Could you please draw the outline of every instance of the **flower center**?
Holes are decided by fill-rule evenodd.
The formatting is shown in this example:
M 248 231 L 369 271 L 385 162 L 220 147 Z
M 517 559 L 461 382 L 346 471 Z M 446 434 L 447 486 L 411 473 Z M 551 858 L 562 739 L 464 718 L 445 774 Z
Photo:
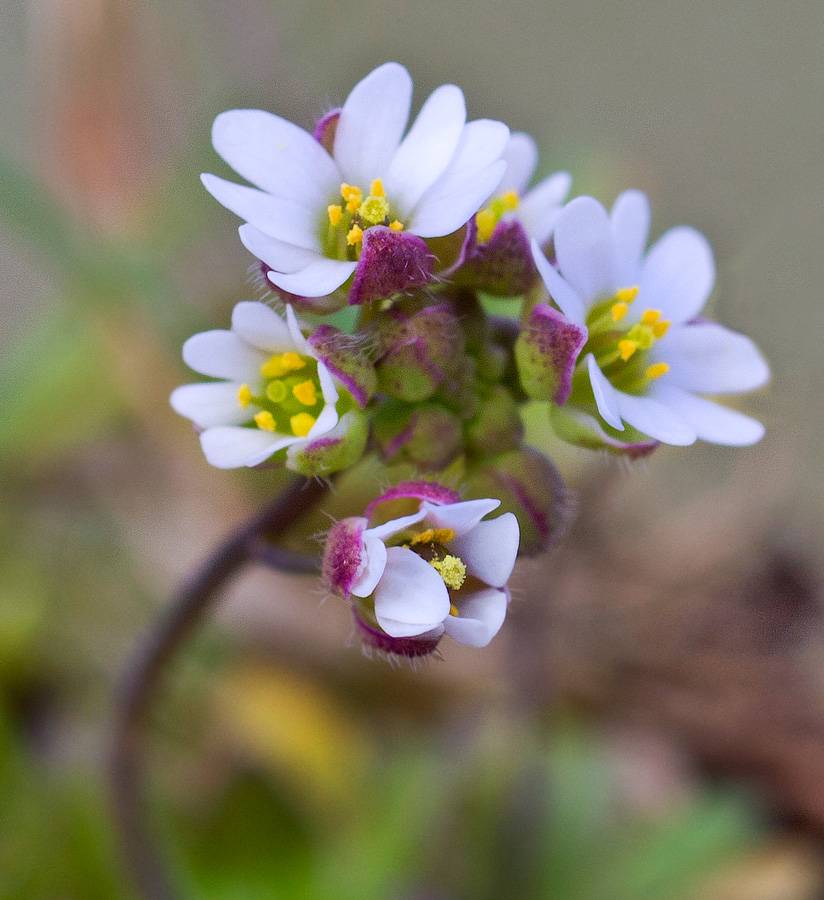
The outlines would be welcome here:
M 371 183 L 369 194 L 365 198 L 361 188 L 344 183 L 340 188 L 341 199 L 345 202 L 329 205 L 327 209 L 328 223 L 324 239 L 326 255 L 332 258 L 351 261 L 359 258 L 361 250 L 364 230 L 376 225 L 385 225 L 397 231 L 403 230 L 404 224 L 393 215 L 391 206 L 386 196 L 382 181 L 379 177 Z
M 487 243 L 491 237 L 494 230 L 501 218 L 508 212 L 514 211 L 519 206 L 519 194 L 515 191 L 509 191 L 494 198 L 487 207 L 480 210 L 476 215 L 477 232 L 478 242 Z
M 260 395 L 254 395 L 249 385 L 241 385 L 238 394 L 238 402 L 243 409 L 252 403 L 261 409 L 253 418 L 255 427 L 270 432 L 305 437 L 314 425 L 323 403 L 322 390 L 318 376 L 316 360 L 291 351 L 281 354 L 276 354 L 261 365 L 260 370 L 263 377 L 263 386 Z
M 670 321 L 662 319 L 662 311 L 651 309 L 645 310 L 638 321 L 628 327 L 620 324 L 625 318 L 640 289 L 634 286 L 618 290 L 615 295 L 594 306 L 587 316 L 588 339 L 581 353 L 582 360 L 590 353 L 594 355 L 600 369 L 616 388 L 626 393 L 635 394 L 644 393 L 650 381 L 661 377 L 669 371 L 669 365 L 664 362 L 649 364 L 648 351 L 669 329 Z
M 412 537 L 406 546 L 418 553 L 425 560 L 439 573 L 450 593 L 459 591 L 467 578 L 467 569 L 465 563 L 456 555 L 449 553 L 445 545 L 454 539 L 455 535 L 454 531 L 448 528 L 434 529 L 430 528 Z M 450 603 L 450 614 L 458 616 L 458 610 L 454 603 Z

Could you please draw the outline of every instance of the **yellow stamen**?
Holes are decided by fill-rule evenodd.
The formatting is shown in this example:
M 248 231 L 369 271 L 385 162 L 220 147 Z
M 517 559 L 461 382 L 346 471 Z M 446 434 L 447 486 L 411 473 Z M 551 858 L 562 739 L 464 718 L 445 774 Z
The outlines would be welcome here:
M 454 604 L 450 604 L 450 608 L 449 615 L 451 615 L 455 617 L 459 617 L 459 612 L 457 608 Z
M 628 361 L 637 349 L 637 345 L 635 341 L 627 339 L 624 339 L 618 342 L 618 347 L 622 361 Z
M 341 185 L 341 194 L 343 199 L 347 201 L 346 208 L 353 213 L 357 213 L 360 207 L 362 199 L 362 191 L 357 187 L 345 183 Z
M 268 398 L 275 403 L 280 403 L 287 397 L 287 390 L 286 386 L 282 381 L 274 380 L 267 387 L 266 393 Z
M 627 302 L 615 302 L 611 308 L 611 313 L 613 322 L 617 322 L 623 319 L 626 315 L 629 308 Z
M 363 232 L 359 225 L 353 225 L 347 235 L 347 241 L 350 246 L 353 246 L 362 241 Z
M 432 560 L 430 564 L 438 571 L 447 587 L 457 591 L 464 583 L 466 576 L 466 566 L 457 556 L 447 555 L 441 560 Z
M 262 375 L 267 378 L 279 378 L 291 371 L 296 371 L 305 367 L 306 363 L 297 353 L 290 351 L 283 354 L 275 354 L 271 358 L 261 365 L 260 370 Z
M 497 223 L 497 218 L 491 210 L 487 209 L 482 209 L 476 215 L 477 232 L 478 240 L 482 243 L 488 242 Z
M 660 310 L 649 309 L 644 311 L 641 318 L 641 322 L 645 325 L 651 326 L 658 322 L 662 314 Z
M 238 391 L 238 401 L 241 408 L 247 407 L 250 403 L 252 399 L 252 393 L 248 384 L 242 384 Z
M 654 335 L 656 339 L 662 338 L 667 332 L 671 324 L 669 320 L 662 320 L 653 324 L 652 329 Z
M 265 410 L 255 415 L 254 420 L 260 429 L 271 432 L 276 431 L 276 425 L 272 414 L 268 411 Z
M 328 214 L 330 223 L 335 227 L 341 223 L 343 216 L 343 211 L 342 206 L 334 204 L 328 206 Z
M 648 367 L 645 374 L 649 380 L 654 380 L 659 378 L 668 372 L 670 368 L 668 364 L 664 362 L 659 362 Z
M 455 535 L 454 530 L 447 528 L 439 529 L 427 529 L 416 536 L 410 541 L 410 547 L 422 543 L 437 543 L 444 544 L 454 539 Z
M 515 210 L 519 204 L 519 197 L 517 191 L 512 190 L 502 194 L 501 200 L 506 210 Z
M 312 381 L 308 380 L 293 386 L 292 393 L 297 400 L 304 405 L 309 406 L 314 406 L 317 402 L 317 390 L 315 385 Z
M 390 223 L 389 227 L 393 230 L 398 231 L 402 231 L 404 227 L 402 223 L 398 220 L 394 220 L 394 221 Z
M 629 304 L 630 304 L 634 301 L 639 291 L 639 286 L 631 286 L 633 287 L 620 288 L 615 295 L 615 300 Z
M 302 412 L 290 417 L 290 424 L 292 431 L 295 436 L 303 437 L 307 435 L 316 422 L 316 418 L 307 412 Z
M 382 198 L 386 196 L 384 186 L 381 178 L 377 178 L 371 183 L 370 190 L 370 194 L 375 197 L 380 197 Z

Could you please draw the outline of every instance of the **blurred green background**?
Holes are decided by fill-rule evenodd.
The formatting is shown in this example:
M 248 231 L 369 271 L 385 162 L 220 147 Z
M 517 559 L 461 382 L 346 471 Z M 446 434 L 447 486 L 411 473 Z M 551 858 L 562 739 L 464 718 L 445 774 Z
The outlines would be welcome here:
M 184 574 L 279 484 L 273 473 L 223 473 L 208 469 L 189 426 L 167 406 L 170 389 L 190 377 L 179 358 L 180 343 L 195 330 L 225 326 L 233 303 L 256 295 L 233 217 L 210 199 L 197 181 L 200 171 L 227 172 L 209 146 L 210 121 L 223 108 L 259 105 L 309 127 L 377 63 L 397 58 L 415 78 L 417 105 L 443 81 L 463 86 L 471 117 L 493 117 L 534 135 L 542 149 L 541 175 L 564 167 L 574 175 L 573 193 L 591 193 L 607 204 L 626 186 L 651 194 L 654 234 L 686 222 L 706 233 L 715 250 L 719 273 L 713 316 L 755 338 L 773 364 L 774 382 L 741 406 L 767 423 L 767 438 L 755 449 L 665 449 L 635 469 L 551 444 L 535 415 L 531 437 L 551 452 L 579 494 L 580 516 L 563 548 L 518 570 L 511 619 L 487 652 L 445 646 L 445 659 L 416 674 L 360 658 L 343 604 L 323 599 L 313 581 L 254 571 L 234 585 L 219 615 L 178 662 L 154 723 L 151 776 L 156 822 L 187 896 L 239 900 L 263 898 L 642 900 L 814 900 L 824 893 L 824 654 L 820 546 L 822 492 L 824 280 L 824 8 L 819 0 L 765 3 L 582 0 L 578 3 L 276 0 L 7 0 L 0 8 L 0 254 L 3 325 L 0 340 L 0 897 L 23 900 L 132 897 L 117 850 L 104 779 L 113 685 L 141 631 Z M 318 515 L 300 526 L 311 534 L 329 520 Z

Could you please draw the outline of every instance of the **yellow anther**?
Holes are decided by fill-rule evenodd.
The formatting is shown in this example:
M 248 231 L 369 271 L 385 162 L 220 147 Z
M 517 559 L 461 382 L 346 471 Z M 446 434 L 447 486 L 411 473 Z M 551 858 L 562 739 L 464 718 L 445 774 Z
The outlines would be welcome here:
M 362 241 L 363 232 L 359 225 L 353 225 L 347 235 L 347 241 L 350 246 L 353 246 Z
M 438 571 L 447 587 L 457 591 L 464 583 L 466 576 L 466 566 L 457 556 L 447 555 L 441 560 L 432 560 L 430 564 Z
M 666 362 L 659 362 L 648 367 L 645 373 L 647 379 L 652 380 L 658 379 L 669 371 L 670 367 Z
M 276 430 L 276 423 L 271 413 L 265 410 L 255 415 L 254 420 L 259 428 L 266 431 L 273 432 Z
M 387 217 L 389 212 L 389 204 L 385 197 L 369 195 L 361 206 L 359 213 L 362 220 L 369 225 L 374 225 L 383 223 Z
M 314 406 L 317 402 L 317 390 L 315 384 L 310 379 L 294 386 L 292 389 L 293 396 L 302 404 L 308 406 Z
M 277 380 L 273 380 L 267 387 L 266 392 L 268 399 L 275 403 L 280 403 L 287 397 L 287 389 L 285 384 L 281 381 Z
M 454 539 L 455 535 L 454 530 L 448 528 L 434 529 L 429 528 L 415 536 L 410 542 L 410 546 L 425 543 L 437 543 L 444 544 Z
M 501 200 L 506 210 L 515 210 L 519 204 L 519 197 L 517 191 L 512 190 L 502 194 Z
M 342 206 L 335 204 L 328 206 L 328 214 L 330 223 L 334 226 L 338 226 L 341 222 L 343 218 L 343 211 Z
M 454 604 L 450 604 L 449 616 L 450 615 L 455 617 L 459 617 L 459 612 L 457 608 Z
M 615 295 L 615 300 L 629 304 L 630 304 L 634 301 L 639 291 L 639 286 L 631 286 L 633 287 L 620 288 Z
M 649 309 L 644 311 L 641 317 L 641 322 L 645 325 L 651 326 L 657 323 L 661 317 L 662 314 L 660 310 Z
M 282 355 L 283 362 L 288 371 L 296 371 L 306 367 L 306 361 L 293 351 L 289 351 Z
M 476 214 L 477 234 L 478 240 L 482 243 L 487 243 L 492 234 L 497 223 L 497 218 L 491 210 L 487 209 L 482 209 Z
M 666 334 L 671 324 L 669 320 L 661 320 L 652 325 L 652 330 L 656 339 L 660 339 Z
M 398 220 L 394 220 L 394 221 L 390 223 L 389 227 L 393 230 L 398 231 L 402 231 L 404 227 L 402 223 Z
M 624 339 L 618 342 L 618 347 L 622 361 L 628 361 L 636 351 L 638 346 L 634 340 Z
M 613 322 L 617 322 L 623 319 L 626 315 L 629 308 L 627 302 L 615 302 L 611 308 L 611 313 Z
M 370 194 L 375 197 L 380 197 L 382 198 L 386 196 L 384 186 L 381 178 L 377 178 L 371 183 L 370 190 Z
M 360 199 L 362 192 L 360 188 L 345 183 L 341 183 L 340 192 L 343 199 L 347 201 L 356 198 Z
M 291 371 L 296 371 L 305 367 L 306 363 L 297 353 L 290 351 L 283 354 L 276 354 L 260 366 L 261 374 L 266 378 L 279 378 Z
M 295 436 L 302 437 L 307 436 L 317 419 L 307 412 L 302 412 L 290 417 L 290 424 L 292 431 Z
M 242 409 L 248 406 L 252 399 L 252 393 L 248 384 L 242 384 L 238 391 L 238 402 Z

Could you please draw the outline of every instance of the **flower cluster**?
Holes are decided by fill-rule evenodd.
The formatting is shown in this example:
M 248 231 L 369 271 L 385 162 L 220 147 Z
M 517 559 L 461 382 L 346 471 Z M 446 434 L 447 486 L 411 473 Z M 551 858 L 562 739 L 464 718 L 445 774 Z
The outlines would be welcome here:
M 217 153 L 248 185 L 204 174 L 206 190 L 241 219 L 239 238 L 258 263 L 270 300 L 239 303 L 230 328 L 198 334 L 184 344 L 184 362 L 213 381 L 182 386 L 171 395 L 172 407 L 195 424 L 207 461 L 220 468 L 282 464 L 306 476 L 326 476 L 364 461 L 373 477 L 376 465 L 420 473 L 426 481 L 405 482 L 373 502 L 363 515 L 341 520 L 330 531 L 324 559 L 326 585 L 350 601 L 365 644 L 411 657 L 431 651 L 444 633 L 473 647 L 487 644 L 503 623 L 509 596 L 506 586 L 517 552 L 538 553 L 558 539 L 567 518 L 564 487 L 550 459 L 524 443 L 523 405 L 544 403 L 547 426 L 570 443 L 636 458 L 665 443 L 685 446 L 699 439 L 739 447 L 759 441 L 761 423 L 704 395 L 728 395 L 758 388 L 770 378 L 767 366 L 752 341 L 700 316 L 715 283 L 714 261 L 707 241 L 691 227 L 673 228 L 646 250 L 650 221 L 649 201 L 638 190 L 620 194 L 610 213 L 589 196 L 567 200 L 572 178 L 560 171 L 530 186 L 539 161 L 535 141 L 497 121 L 468 119 L 463 94 L 455 85 L 442 85 L 429 96 L 408 128 L 413 83 L 402 65 L 387 62 L 357 84 L 342 106 L 327 113 L 311 132 L 262 110 L 231 110 L 216 117 L 212 138 Z M 511 316 L 489 315 L 487 295 L 511 299 Z M 438 485 L 438 479 L 461 484 L 466 500 Z M 483 517 L 500 505 L 504 514 L 487 522 Z

